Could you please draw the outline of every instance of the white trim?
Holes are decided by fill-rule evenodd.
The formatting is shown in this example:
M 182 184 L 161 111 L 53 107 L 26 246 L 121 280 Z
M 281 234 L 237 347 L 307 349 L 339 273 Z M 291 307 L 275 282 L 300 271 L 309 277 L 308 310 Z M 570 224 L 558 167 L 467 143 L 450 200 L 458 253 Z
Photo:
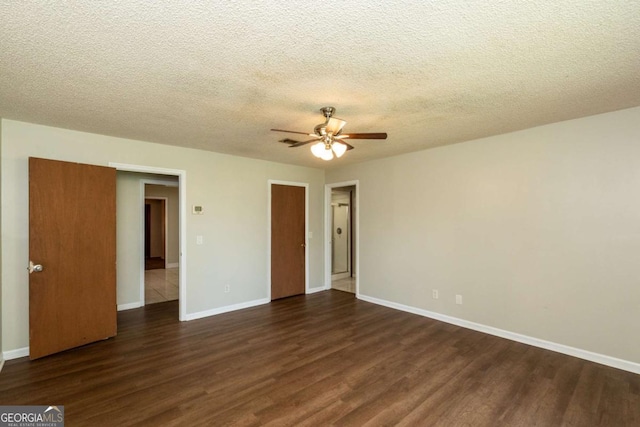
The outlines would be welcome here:
M 118 304 L 117 307 L 117 311 L 123 311 L 142 307 L 145 305 L 144 302 L 132 302 L 134 303 Z
M 351 273 L 348 271 L 346 272 L 345 272 L 334 274 L 331 275 L 331 281 L 336 280 L 338 280 L 346 278 L 351 277 Z
M 186 201 L 187 175 L 186 170 L 173 169 L 109 162 L 109 166 L 117 169 L 115 170 L 143 173 L 178 176 L 179 198 L 179 244 L 180 248 L 179 269 L 179 321 L 186 321 L 187 293 L 187 271 L 186 267 L 187 255 L 187 247 L 186 243 L 187 229 Z M 142 282 L 144 280 L 144 263 L 141 267 Z M 144 301 L 144 291 L 141 300 Z M 145 215 L 142 212 L 141 216 Z
M 360 294 L 356 297 L 361 300 L 395 309 L 426 317 L 465 328 L 485 333 L 503 338 L 560 353 L 601 364 L 634 373 L 640 374 L 640 363 L 637 363 L 605 355 L 544 340 L 489 326 L 442 314 L 418 308 L 384 300 Z
M 29 356 L 29 347 L 25 347 L 17 349 L 3 352 L 3 359 L 6 361 Z
M 324 291 L 326 290 L 324 286 L 320 286 L 320 287 L 311 288 L 305 293 L 310 294 L 311 294 L 319 292 Z
M 3 358 L 1 356 L 3 355 L 0 355 L 0 374 L 4 365 L 4 361 L 5 362 Z
M 186 171 L 182 170 L 149 166 L 141 165 L 137 165 L 114 162 L 109 162 L 107 166 L 114 168 L 118 170 L 134 172 L 154 174 L 165 175 L 179 175 L 182 173 L 186 173 Z
M 166 269 L 177 268 L 179 268 L 179 263 L 167 263 L 165 266 Z
M 270 299 L 263 299 L 255 300 L 217 308 L 189 314 L 186 316 L 185 320 L 189 321 L 229 312 L 248 308 L 256 306 L 270 303 Z
M 309 244 L 308 240 L 309 230 L 309 184 L 307 183 L 284 181 L 268 179 L 267 184 L 268 195 L 267 218 L 267 232 L 268 236 L 267 247 L 267 292 L 268 300 L 271 301 L 271 205 L 272 197 L 271 190 L 273 184 L 280 185 L 303 187 L 305 188 L 305 273 L 305 294 L 310 293 L 309 284 Z
M 354 180 L 335 183 L 325 184 L 325 211 L 324 226 L 325 230 L 324 249 L 325 258 L 324 267 L 324 289 L 331 289 L 331 282 L 332 278 L 331 269 L 331 231 L 331 217 L 332 213 L 331 208 L 331 190 L 335 188 L 355 186 L 355 196 L 353 202 L 355 206 L 355 213 L 352 226 L 355 228 L 353 245 L 355 249 L 355 258 L 354 262 L 355 266 L 352 265 L 352 276 L 355 277 L 355 291 L 356 297 L 360 296 L 359 274 L 360 268 L 360 208 L 360 193 L 359 180 Z

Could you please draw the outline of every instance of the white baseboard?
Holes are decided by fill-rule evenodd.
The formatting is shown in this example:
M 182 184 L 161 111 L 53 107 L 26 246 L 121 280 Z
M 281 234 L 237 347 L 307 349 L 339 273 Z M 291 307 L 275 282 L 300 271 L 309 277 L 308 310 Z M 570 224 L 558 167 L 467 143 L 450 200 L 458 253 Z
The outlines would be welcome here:
M 415 314 L 463 327 L 518 342 L 564 354 L 608 366 L 638 374 L 640 374 L 640 363 L 637 363 L 605 355 L 544 340 L 520 334 L 473 322 L 458 318 L 434 312 L 376 298 L 360 294 L 356 298 L 372 303 Z
M 319 292 L 326 290 L 326 289 L 323 285 L 322 287 L 310 288 L 306 291 L 306 294 L 311 294 Z
M 141 302 L 133 302 L 135 303 L 131 303 L 121 304 L 117 305 L 117 311 L 121 311 L 133 309 L 142 307 L 145 305 Z
M 235 304 L 213 309 L 185 315 L 185 320 L 188 321 L 225 313 L 269 303 L 271 301 L 267 298 Z
M 29 347 L 25 347 L 23 348 L 16 349 L 14 350 L 4 351 L 2 355 L 3 359 L 6 360 L 10 360 L 19 358 L 29 356 Z
M 179 267 L 179 263 L 166 263 L 165 266 L 166 269 L 174 268 L 178 268 Z

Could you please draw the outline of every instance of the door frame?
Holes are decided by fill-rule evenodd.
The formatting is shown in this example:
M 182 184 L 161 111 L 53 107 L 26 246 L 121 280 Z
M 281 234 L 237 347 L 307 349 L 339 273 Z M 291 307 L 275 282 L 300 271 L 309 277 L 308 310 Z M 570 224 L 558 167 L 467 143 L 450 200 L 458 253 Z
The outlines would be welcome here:
M 144 173 L 174 176 L 178 176 L 179 200 L 179 321 L 186 321 L 187 291 L 186 287 L 187 279 L 187 271 L 186 266 L 187 262 L 186 233 L 187 228 L 186 201 L 186 170 L 173 169 L 120 163 L 113 162 L 109 162 L 109 166 L 121 171 Z M 141 296 L 141 301 L 144 306 L 144 251 L 140 250 L 140 256 Z M 140 193 L 140 206 L 144 206 L 144 187 L 142 183 L 142 190 Z M 144 211 L 142 208 L 140 216 L 143 225 L 144 223 Z
M 271 221 L 272 187 L 273 184 L 290 186 L 303 187 L 305 188 L 305 294 L 309 294 L 309 230 L 309 184 L 307 183 L 276 180 L 269 179 L 267 182 L 268 199 L 267 214 L 267 276 L 267 297 L 270 302 L 271 300 L 271 236 Z
M 144 227 L 145 221 L 145 217 L 144 207 L 146 199 L 150 199 L 165 200 L 165 268 L 167 268 L 168 250 L 168 246 L 166 243 L 166 236 L 168 236 L 168 197 L 146 197 L 146 184 L 167 186 L 168 187 L 179 187 L 179 218 L 186 217 L 182 212 L 183 204 L 181 198 L 182 191 L 179 186 L 180 182 L 149 179 L 140 179 L 140 206 L 142 206 L 141 219 L 141 236 L 143 243 L 145 238 L 145 232 Z M 145 257 L 144 248 L 141 252 L 140 263 L 141 272 L 140 277 L 140 298 L 141 306 L 146 306 L 145 291 Z M 181 224 L 179 224 L 179 252 L 183 253 L 180 249 L 182 246 L 182 231 Z M 179 300 L 183 297 L 180 284 L 182 280 L 181 271 L 179 271 Z M 180 263 L 182 257 L 179 257 L 179 270 L 183 267 Z
M 164 233 L 165 237 L 164 246 L 164 251 L 165 266 L 167 265 L 168 253 L 167 237 L 168 235 L 168 223 L 167 219 L 168 215 L 168 197 L 152 196 L 146 196 L 145 194 L 144 198 L 145 202 L 142 205 L 146 204 L 146 200 L 164 200 Z M 178 183 L 174 181 L 173 185 L 161 184 L 164 185 L 174 187 L 178 187 Z M 153 185 L 159 185 L 154 183 L 149 183 Z M 145 230 L 142 232 L 146 234 Z
M 331 195 L 332 189 L 344 187 L 355 186 L 355 200 L 352 200 L 352 210 L 355 206 L 355 215 L 352 216 L 352 228 L 355 229 L 353 234 L 352 245 L 355 249 L 355 256 L 351 266 L 352 275 L 355 274 L 355 291 L 356 297 L 360 297 L 360 270 L 359 266 L 360 252 L 360 245 L 359 241 L 360 231 L 360 193 L 359 180 L 354 180 L 328 184 L 325 184 L 325 204 L 324 227 L 325 231 L 324 236 L 324 251 L 325 255 L 324 264 L 324 290 L 331 289 L 332 273 L 331 235 L 332 231 L 332 217 Z
M 333 252 L 331 255 L 331 281 L 345 278 L 353 276 L 353 241 L 352 206 L 353 201 L 350 193 L 349 202 L 346 206 L 348 210 L 347 221 L 347 271 L 338 273 L 333 273 Z M 334 205 L 332 200 L 330 209 L 331 211 L 329 226 L 331 231 L 330 236 L 329 248 L 332 253 L 335 247 L 331 242 L 333 239 L 333 231 L 335 224 L 335 208 L 340 206 L 340 204 Z

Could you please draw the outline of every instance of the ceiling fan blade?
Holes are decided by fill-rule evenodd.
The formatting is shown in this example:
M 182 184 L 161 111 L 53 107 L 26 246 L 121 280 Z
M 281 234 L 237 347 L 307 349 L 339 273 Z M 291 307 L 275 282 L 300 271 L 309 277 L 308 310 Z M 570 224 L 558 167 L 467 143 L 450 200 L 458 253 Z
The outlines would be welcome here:
M 290 145 L 289 149 L 290 148 L 294 148 L 302 146 L 310 143 L 313 142 L 319 141 L 318 137 L 307 141 L 297 142 L 294 144 Z
M 339 142 L 347 146 L 347 151 L 354 149 L 355 147 L 349 144 L 344 141 L 341 141 Z
M 279 129 L 269 129 L 272 131 L 283 132 L 299 134 L 312 136 L 305 132 L 294 131 Z
M 340 119 L 332 117 L 330 117 L 326 125 L 326 132 L 335 135 L 339 133 L 342 129 L 346 123 L 347 122 Z
M 345 134 L 340 136 L 346 137 L 350 139 L 387 139 L 387 133 L 348 133 L 350 134 Z

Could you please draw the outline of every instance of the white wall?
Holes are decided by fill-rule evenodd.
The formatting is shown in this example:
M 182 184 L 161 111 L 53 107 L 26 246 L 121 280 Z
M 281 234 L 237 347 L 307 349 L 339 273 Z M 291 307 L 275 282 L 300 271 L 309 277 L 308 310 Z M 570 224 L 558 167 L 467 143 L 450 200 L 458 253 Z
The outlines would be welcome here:
M 141 292 L 141 282 L 143 275 L 141 261 L 141 254 L 144 249 L 144 243 L 141 238 L 142 228 L 141 219 L 141 187 L 139 174 L 120 171 L 116 175 L 116 200 L 117 262 L 117 302 L 119 306 L 131 304 L 143 305 L 140 300 Z
M 327 183 L 360 180 L 360 294 L 433 312 L 640 364 L 640 152 L 640 107 L 579 119 L 327 171 Z M 455 305 L 455 294 L 463 295 L 463 305 Z M 439 289 L 440 299 L 432 299 L 432 289 Z
M 309 229 L 315 236 L 323 236 L 323 218 L 322 214 L 324 171 L 171 146 L 123 139 L 61 129 L 2 119 L 1 183 L 2 187 L 2 338 L 3 352 L 28 347 L 28 276 L 26 268 L 28 261 L 28 177 L 27 158 L 31 156 L 107 166 L 109 162 L 125 163 L 182 170 L 186 170 L 187 205 L 204 205 L 205 215 L 187 215 L 187 283 L 183 284 L 187 290 L 186 312 L 190 315 L 228 306 L 267 298 L 267 204 L 268 179 L 309 183 L 310 220 Z M 309 239 L 310 288 L 323 287 L 323 239 Z M 195 245 L 197 235 L 204 236 L 204 245 Z M 231 284 L 231 292 L 224 294 L 224 286 Z
M 0 120 L 0 229 L 1 231 L 2 217 L 2 207 L 3 203 L 2 194 L 2 173 L 1 175 L 2 169 L 2 120 Z M 0 262 L 0 309 L 2 306 L 2 262 Z M 0 349 L 2 349 L 2 317 L 0 314 Z M 0 369 L 2 368 L 4 361 L 3 353 L 0 351 Z M 0 237 L 0 261 L 2 258 L 2 240 Z

